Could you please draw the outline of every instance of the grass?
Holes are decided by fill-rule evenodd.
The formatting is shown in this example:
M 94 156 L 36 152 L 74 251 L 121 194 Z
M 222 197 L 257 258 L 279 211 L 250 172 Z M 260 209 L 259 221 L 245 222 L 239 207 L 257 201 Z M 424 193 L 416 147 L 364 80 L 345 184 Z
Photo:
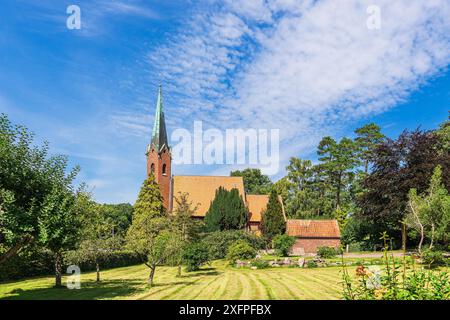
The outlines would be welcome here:
M 341 268 L 334 267 L 306 269 L 294 268 L 275 268 L 256 270 L 231 268 L 225 261 L 215 261 L 210 267 L 191 273 L 183 273 L 182 277 L 176 277 L 177 270 L 173 267 L 158 267 L 155 277 L 155 285 L 151 288 L 146 285 L 149 269 L 142 265 L 106 270 L 102 272 L 102 280 L 99 284 L 95 282 L 95 273 L 81 274 L 81 290 L 70 290 L 66 288 L 57 289 L 52 287 L 55 280 L 51 277 L 42 277 L 0 284 L 0 299 L 148 299 L 247 299 L 251 300 L 270 299 L 341 299 Z

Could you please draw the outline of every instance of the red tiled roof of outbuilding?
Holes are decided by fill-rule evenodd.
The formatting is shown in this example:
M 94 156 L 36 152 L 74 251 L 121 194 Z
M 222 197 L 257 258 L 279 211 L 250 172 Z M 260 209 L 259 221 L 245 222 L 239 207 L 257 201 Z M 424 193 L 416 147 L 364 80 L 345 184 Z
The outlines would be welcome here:
M 306 238 L 340 238 L 340 231 L 339 226 L 337 220 L 304 220 L 288 219 L 286 227 L 288 235 L 297 237 Z

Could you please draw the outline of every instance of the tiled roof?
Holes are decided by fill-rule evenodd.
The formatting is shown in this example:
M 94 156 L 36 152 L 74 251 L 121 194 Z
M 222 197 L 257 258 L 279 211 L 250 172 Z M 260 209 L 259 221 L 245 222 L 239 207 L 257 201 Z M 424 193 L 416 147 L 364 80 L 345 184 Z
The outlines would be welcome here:
M 173 196 L 175 197 L 179 196 L 179 192 L 189 194 L 189 200 L 192 201 L 192 205 L 194 206 L 198 205 L 197 213 L 193 216 L 204 217 L 209 208 L 211 203 L 215 196 L 215 192 L 219 187 L 223 187 L 229 191 L 233 188 L 237 188 L 245 203 L 245 197 L 243 179 L 242 177 L 212 176 L 173 176 Z M 176 201 L 173 201 L 174 209 L 176 205 Z
M 287 222 L 287 234 L 291 236 L 299 237 L 312 238 L 340 238 L 340 233 L 339 226 L 337 220 L 300 220 L 289 219 Z
M 250 222 L 261 222 L 262 214 L 266 209 L 269 199 L 269 195 L 246 195 L 249 213 L 250 213 Z M 284 209 L 281 197 L 279 195 L 279 200 L 282 205 L 283 211 L 283 216 L 284 214 Z
M 248 208 L 250 215 L 250 222 L 260 222 L 261 220 L 262 212 L 266 209 L 269 198 L 269 196 L 267 195 L 248 195 L 246 196 L 247 200 Z

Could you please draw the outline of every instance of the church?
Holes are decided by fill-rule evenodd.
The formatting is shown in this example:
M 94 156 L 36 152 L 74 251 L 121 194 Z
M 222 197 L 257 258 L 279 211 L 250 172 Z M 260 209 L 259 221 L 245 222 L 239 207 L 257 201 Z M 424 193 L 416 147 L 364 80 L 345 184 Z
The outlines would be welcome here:
M 247 230 L 257 234 L 261 234 L 261 220 L 269 199 L 269 195 L 252 195 L 245 193 L 243 177 L 219 176 L 172 176 L 172 166 L 171 150 L 168 139 L 163 106 L 162 88 L 159 86 L 156 109 L 151 139 L 146 151 L 147 163 L 147 174 L 153 173 L 161 191 L 164 206 L 169 213 L 176 209 L 176 202 L 173 198 L 187 192 L 189 200 L 197 209 L 192 218 L 203 219 L 208 211 L 210 204 L 214 199 L 216 190 L 220 187 L 230 190 L 236 187 L 249 212 L 249 219 Z M 338 246 L 340 237 L 339 227 L 336 220 L 302 220 L 286 219 L 282 198 L 279 197 L 287 227 L 287 233 L 297 238 L 293 251 L 299 254 L 310 252 L 315 252 L 318 246 Z

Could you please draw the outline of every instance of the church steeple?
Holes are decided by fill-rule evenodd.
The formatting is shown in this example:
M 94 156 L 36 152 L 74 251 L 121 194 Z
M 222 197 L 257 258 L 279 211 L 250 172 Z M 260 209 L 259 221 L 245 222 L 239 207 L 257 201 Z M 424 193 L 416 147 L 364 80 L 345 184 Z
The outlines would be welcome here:
M 167 139 L 167 135 L 164 115 L 163 106 L 162 87 L 160 84 L 159 88 L 155 116 L 154 124 L 152 133 L 151 144 L 150 142 L 151 147 L 155 147 L 158 152 L 162 151 L 165 145 L 168 149 L 169 148 Z
M 168 143 L 163 107 L 162 89 L 160 85 L 159 88 L 157 102 L 154 123 L 152 133 L 151 141 L 147 148 L 146 157 L 147 155 L 147 175 L 153 174 L 157 183 L 158 183 L 163 200 L 164 207 L 169 211 L 171 206 L 170 200 L 171 186 L 171 152 Z

